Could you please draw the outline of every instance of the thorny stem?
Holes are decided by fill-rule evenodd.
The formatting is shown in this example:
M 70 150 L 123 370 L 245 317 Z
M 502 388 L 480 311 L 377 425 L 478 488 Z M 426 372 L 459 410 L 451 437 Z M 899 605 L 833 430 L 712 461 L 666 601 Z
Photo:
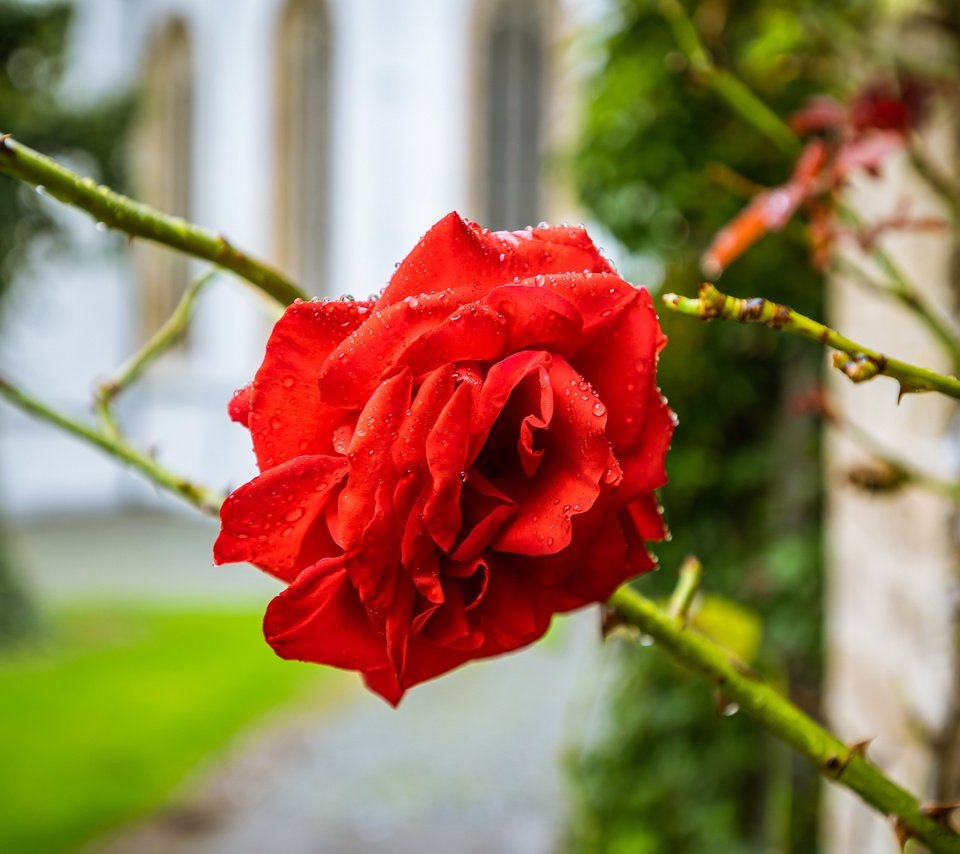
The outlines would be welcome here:
M 133 236 L 145 238 L 209 261 L 232 271 L 284 306 L 299 298 L 308 298 L 301 290 L 277 271 L 234 247 L 226 238 L 195 225 L 181 218 L 167 215 L 95 183 L 92 178 L 83 178 L 49 158 L 13 140 L 9 134 L 0 134 L 0 173 L 43 188 L 52 196 L 65 203 L 82 209 L 104 224 Z
M 178 496 L 204 513 L 210 515 L 216 515 L 223 500 L 222 495 L 179 476 L 160 465 L 154 458 L 134 447 L 108 429 L 98 430 L 57 411 L 0 377 L 0 395 L 14 406 L 38 419 L 60 428 L 80 439 L 97 447 L 110 456 L 139 471 L 158 486 Z
M 811 760 L 825 777 L 851 790 L 884 815 L 890 816 L 902 832 L 922 842 L 935 854 L 960 852 L 960 836 L 929 814 L 913 795 L 892 781 L 864 755 L 862 748 L 846 745 L 804 713 L 777 691 L 757 678 L 755 674 L 743 672 L 721 647 L 686 626 L 680 617 L 673 616 L 625 584 L 608 600 L 607 605 L 623 621 L 651 637 L 674 658 L 713 681 L 722 694 L 771 733 Z
M 864 381 L 878 374 L 884 374 L 899 381 L 902 393 L 926 391 L 935 391 L 960 400 L 960 379 L 907 363 L 860 344 L 786 306 L 761 298 L 740 299 L 722 293 L 708 282 L 701 286 L 698 300 L 669 293 L 663 296 L 663 303 L 672 310 L 704 320 L 719 318 L 746 323 L 756 323 L 813 340 L 839 351 L 834 357 L 834 366 L 841 370 L 854 382 Z
M 198 297 L 203 288 L 220 272 L 215 268 L 195 279 L 184 293 L 171 315 L 144 345 L 119 369 L 114 377 L 99 384 L 95 396 L 95 407 L 101 419 L 105 431 L 114 438 L 120 438 L 120 433 L 111 410 L 111 403 L 122 391 L 135 381 L 150 364 L 181 339 L 189 327 Z
M 678 45 L 686 57 L 692 71 L 709 88 L 725 100 L 737 112 L 786 154 L 795 156 L 800 150 L 800 141 L 791 128 L 740 80 L 727 70 L 716 65 L 680 0 L 660 0 L 660 12 L 670 27 Z

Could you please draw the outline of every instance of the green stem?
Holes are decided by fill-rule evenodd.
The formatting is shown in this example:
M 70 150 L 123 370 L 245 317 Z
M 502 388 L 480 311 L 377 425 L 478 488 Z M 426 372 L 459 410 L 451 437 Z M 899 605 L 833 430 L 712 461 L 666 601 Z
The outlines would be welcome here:
M 732 73 L 716 65 L 701 39 L 694 24 L 679 0 L 661 0 L 659 7 L 662 15 L 672 30 L 675 40 L 687 59 L 694 74 L 759 131 L 774 143 L 783 153 L 793 156 L 800 151 L 800 141 L 791 128 L 766 104 Z
M 740 671 L 721 648 L 693 630 L 684 627 L 683 623 L 628 586 L 623 586 L 614 593 L 607 604 L 621 619 L 652 638 L 674 658 L 714 681 L 723 694 L 768 731 L 813 761 L 824 776 L 856 793 L 867 803 L 883 814 L 892 817 L 907 834 L 921 841 L 935 854 L 960 852 L 960 836 L 927 814 L 913 795 L 896 784 L 866 758 L 861 750 L 846 745 L 804 713 L 778 692 L 752 675 Z
M 166 215 L 96 183 L 90 178 L 83 178 L 49 158 L 15 141 L 7 134 L 0 134 L 0 173 L 43 188 L 52 196 L 65 203 L 84 210 L 100 222 L 133 236 L 145 238 L 209 261 L 232 271 L 284 306 L 306 295 L 277 271 L 234 247 L 224 236 L 216 234 L 177 217 Z
M 927 328 L 950 359 L 953 371 L 960 371 L 960 339 L 925 301 L 888 254 L 876 246 L 871 253 L 874 260 L 886 275 L 890 283 L 886 285 L 876 280 L 858 265 L 845 259 L 836 258 L 832 264 L 836 269 L 856 279 L 877 293 L 893 298 L 912 311 Z
M 833 348 L 844 355 L 834 359 L 834 364 L 856 383 L 882 373 L 899 381 L 902 392 L 936 391 L 960 400 L 960 379 L 902 361 L 862 345 L 788 307 L 762 298 L 740 299 L 722 293 L 710 284 L 703 284 L 697 300 L 669 293 L 663 296 L 663 303 L 672 310 L 704 320 L 719 318 L 746 323 L 756 323 L 807 338 Z
M 668 604 L 667 611 L 670 616 L 680 620 L 684 626 L 687 622 L 690 608 L 699 589 L 702 575 L 702 564 L 696 557 L 688 556 L 680 566 L 678 581 Z
M 188 329 L 200 291 L 220 272 L 215 268 L 195 279 L 184 293 L 172 314 L 154 334 L 117 372 L 116 376 L 99 384 L 95 398 L 95 406 L 106 432 L 114 438 L 119 438 L 121 434 L 111 411 L 111 403 L 124 389 L 134 382 L 151 363 L 181 339 Z
M 58 427 L 84 441 L 97 447 L 110 456 L 139 471 L 160 487 L 178 496 L 206 514 L 216 515 L 224 497 L 216 492 L 200 486 L 165 469 L 154 459 L 107 430 L 98 430 L 58 412 L 0 377 L 0 396 L 21 410 L 45 422 Z

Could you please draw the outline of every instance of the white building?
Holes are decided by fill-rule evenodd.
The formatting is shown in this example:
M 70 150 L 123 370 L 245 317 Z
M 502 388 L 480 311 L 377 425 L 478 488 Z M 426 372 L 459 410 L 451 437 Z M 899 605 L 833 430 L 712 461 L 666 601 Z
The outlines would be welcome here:
M 433 222 L 453 208 L 496 228 L 518 228 L 541 219 L 574 219 L 557 180 L 551 180 L 548 155 L 563 148 L 563 130 L 574 125 L 572 29 L 597 3 L 564 0 L 79 0 L 72 49 L 70 98 L 92 98 L 139 85 L 141 109 L 133 135 L 132 195 L 221 232 L 245 250 L 277 264 L 315 296 L 365 295 L 379 291 L 400 259 Z M 48 401 L 78 416 L 89 412 L 91 387 L 115 368 L 171 310 L 187 282 L 204 267 L 138 241 L 130 252 L 121 236 L 96 232 L 87 217 L 67 211 L 79 245 L 65 254 L 39 246 L 15 293 L 0 344 L 0 372 Z M 128 433 L 178 472 L 220 488 L 248 479 L 254 468 L 245 431 L 227 422 L 225 406 L 233 389 L 253 377 L 275 309 L 237 280 L 225 275 L 203 296 L 189 339 L 120 401 L 120 416 Z M 0 411 L 0 507 L 16 515 L 155 502 L 155 492 L 89 448 L 4 406 Z

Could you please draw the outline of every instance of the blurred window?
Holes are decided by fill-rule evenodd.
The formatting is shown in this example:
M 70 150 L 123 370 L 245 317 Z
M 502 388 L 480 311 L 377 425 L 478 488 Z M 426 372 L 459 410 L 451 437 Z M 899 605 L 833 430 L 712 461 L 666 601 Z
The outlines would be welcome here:
M 311 293 L 322 294 L 326 285 L 329 182 L 329 125 L 331 102 L 330 69 L 330 26 L 326 3 L 319 0 L 290 0 L 283 11 L 278 36 L 277 67 L 277 182 L 275 247 L 279 264 Z
M 542 155 L 547 47 L 545 8 L 541 0 L 496 0 L 490 11 L 483 45 L 484 91 L 481 101 L 485 111 L 485 148 L 480 186 L 484 203 L 484 224 L 497 229 L 517 229 L 536 223 L 543 215 L 539 189 L 542 167 Z
M 145 64 L 140 112 L 132 139 L 133 178 L 138 196 L 147 203 L 165 212 L 189 218 L 191 213 L 193 111 L 193 61 L 189 34 L 183 20 L 171 20 L 160 26 L 151 39 Z M 172 312 L 188 284 L 189 266 L 186 256 L 144 241 L 137 241 L 136 256 L 142 285 L 140 318 L 141 332 L 144 336 L 152 334 Z

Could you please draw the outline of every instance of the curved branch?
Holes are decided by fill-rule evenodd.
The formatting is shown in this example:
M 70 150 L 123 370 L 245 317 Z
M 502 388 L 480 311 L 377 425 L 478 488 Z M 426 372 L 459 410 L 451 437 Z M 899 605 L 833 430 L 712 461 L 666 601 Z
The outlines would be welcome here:
M 723 294 L 712 285 L 705 282 L 701 287 L 698 300 L 669 293 L 662 297 L 664 304 L 672 310 L 704 320 L 719 318 L 746 323 L 756 323 L 813 340 L 839 351 L 834 358 L 834 366 L 841 370 L 854 382 L 865 381 L 879 374 L 891 377 L 899 381 L 902 393 L 935 391 L 960 400 L 960 379 L 902 361 L 860 344 L 786 306 L 761 298 L 742 299 Z
M 936 819 L 936 810 L 926 810 L 913 795 L 892 781 L 876 766 L 867 759 L 861 747 L 846 745 L 804 713 L 778 692 L 736 664 L 722 648 L 698 633 L 685 627 L 682 616 L 672 616 L 625 584 L 614 593 L 607 605 L 620 619 L 653 639 L 674 658 L 713 681 L 727 699 L 735 701 L 741 709 L 771 733 L 814 762 L 824 776 L 858 794 L 866 803 L 893 819 L 898 832 L 921 841 L 935 854 L 960 853 L 960 836 Z
M 0 375 L 0 396 L 19 409 L 32 416 L 53 425 L 94 446 L 124 464 L 139 471 L 157 486 L 178 496 L 206 514 L 216 516 L 223 501 L 223 495 L 192 482 L 164 468 L 151 456 L 141 451 L 113 433 L 96 429 L 61 413 L 15 386 Z
M 43 188 L 52 196 L 65 203 L 84 210 L 100 222 L 131 235 L 155 241 L 190 255 L 210 261 L 235 273 L 284 306 L 308 296 L 274 269 L 236 248 L 223 236 L 197 226 L 181 218 L 164 214 L 96 183 L 90 178 L 83 178 L 49 158 L 13 140 L 9 134 L 0 134 L 0 173 Z

